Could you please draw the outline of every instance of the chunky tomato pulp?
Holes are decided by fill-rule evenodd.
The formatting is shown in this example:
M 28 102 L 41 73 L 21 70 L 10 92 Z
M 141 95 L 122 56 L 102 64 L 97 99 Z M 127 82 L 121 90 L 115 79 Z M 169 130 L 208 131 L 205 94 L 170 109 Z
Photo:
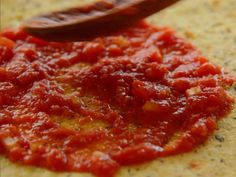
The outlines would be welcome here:
M 69 171 L 90 172 L 100 177 L 104 176 L 109 177 L 113 176 L 120 166 L 140 163 L 161 157 L 189 151 L 205 141 L 216 128 L 217 120 L 228 113 L 232 106 L 233 100 L 224 89 L 233 84 L 234 80 L 225 73 L 217 66 L 208 62 L 193 46 L 175 35 L 173 31 L 168 28 L 157 28 L 146 24 L 142 22 L 130 28 L 105 37 L 99 37 L 90 41 L 63 43 L 47 42 L 31 36 L 20 30 L 6 30 L 1 33 L 0 44 L 0 152 L 11 160 L 22 164 L 39 166 L 58 171 Z

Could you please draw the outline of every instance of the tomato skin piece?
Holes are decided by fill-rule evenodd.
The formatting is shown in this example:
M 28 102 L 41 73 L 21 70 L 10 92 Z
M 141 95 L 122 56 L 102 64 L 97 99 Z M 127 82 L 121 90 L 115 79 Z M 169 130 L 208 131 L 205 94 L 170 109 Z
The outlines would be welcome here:
M 13 41 L 9 39 L 4 37 L 0 37 L 0 45 L 5 46 L 10 49 L 12 49 L 14 47 L 15 43 L 14 41 L 13 43 Z
M 191 79 L 187 78 L 177 78 L 179 79 L 174 79 L 172 82 L 172 84 L 173 88 L 181 92 L 184 92 L 191 87 L 192 83 L 191 84 Z
M 21 40 L 25 40 L 25 38 L 29 35 L 21 28 L 16 29 L 10 28 L 8 29 L 6 29 L 1 32 L 0 35 L 1 36 L 5 37 L 13 41 Z
M 0 64 L 2 64 L 10 60 L 13 56 L 13 51 L 12 51 L 15 45 L 15 42 L 7 38 L 3 37 L 0 36 Z
M 220 68 L 210 63 L 205 63 L 199 67 L 196 72 L 196 73 L 198 76 L 213 75 L 220 74 L 221 72 Z
M 143 143 L 145 144 L 140 144 L 135 146 L 131 148 L 127 148 L 122 151 L 118 153 L 113 155 L 113 158 L 121 164 L 124 165 L 129 165 L 133 164 L 140 163 L 151 160 L 155 158 L 157 154 L 162 154 L 160 153 L 164 150 L 163 149 L 157 146 L 155 146 L 151 144 L 147 144 Z

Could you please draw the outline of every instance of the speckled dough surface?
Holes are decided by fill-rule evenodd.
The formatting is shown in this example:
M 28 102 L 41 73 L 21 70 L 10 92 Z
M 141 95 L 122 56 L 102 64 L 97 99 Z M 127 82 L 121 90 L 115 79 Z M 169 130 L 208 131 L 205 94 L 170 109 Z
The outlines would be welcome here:
M 147 19 L 153 24 L 158 25 L 166 25 L 170 26 L 176 30 L 178 34 L 183 36 L 196 45 L 209 60 L 223 67 L 228 71 L 236 75 L 236 25 L 235 21 L 236 17 L 236 0 L 181 0 L 183 1 L 170 8 Z M 219 128 L 207 143 L 190 153 L 170 157 L 156 160 L 142 165 L 122 168 L 115 177 L 128 177 L 132 176 L 139 177 L 228 177 L 236 177 L 236 172 L 235 168 L 236 160 L 236 108 L 228 117 L 219 122 Z M 1 0 L 1 28 L 18 25 L 22 20 L 38 13 L 84 3 L 93 1 L 91 0 L 5 0 Z M 11 163 L 3 157 L 0 157 L 0 177 L 87 177 L 91 176 L 90 174 L 66 173 L 56 173 L 43 169 L 32 167 L 27 167 Z M 236 87 L 231 89 L 231 94 L 236 97 Z

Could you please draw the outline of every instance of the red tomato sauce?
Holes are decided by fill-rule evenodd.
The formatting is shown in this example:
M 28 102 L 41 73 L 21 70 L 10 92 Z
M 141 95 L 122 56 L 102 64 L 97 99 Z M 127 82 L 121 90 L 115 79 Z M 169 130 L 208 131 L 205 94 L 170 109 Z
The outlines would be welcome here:
M 232 85 L 235 80 L 223 72 L 221 68 L 211 63 L 197 51 L 191 44 L 176 36 L 172 29 L 154 27 L 142 22 L 132 27 L 104 37 L 99 37 L 90 41 L 63 43 L 47 42 L 29 35 L 22 30 L 6 30 L 1 32 L 0 43 L 0 152 L 12 161 L 22 164 L 44 167 L 56 171 L 67 171 L 90 172 L 100 177 L 112 177 L 121 166 L 141 163 L 157 158 L 190 151 L 207 140 L 217 127 L 217 120 L 226 115 L 230 110 L 234 101 L 226 92 L 226 88 Z

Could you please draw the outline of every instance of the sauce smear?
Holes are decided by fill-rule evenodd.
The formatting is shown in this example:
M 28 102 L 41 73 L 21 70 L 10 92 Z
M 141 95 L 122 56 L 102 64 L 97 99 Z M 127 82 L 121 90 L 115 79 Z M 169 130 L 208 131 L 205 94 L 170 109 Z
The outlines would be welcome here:
M 121 166 L 136 164 L 152 160 L 158 157 L 162 157 L 190 151 L 207 140 L 217 127 L 217 121 L 231 110 L 234 100 L 226 93 L 226 88 L 232 85 L 235 80 L 222 71 L 218 66 L 212 64 L 195 49 L 191 44 L 176 36 L 172 29 L 154 27 L 142 22 L 131 27 L 104 37 L 99 37 L 90 41 L 61 43 L 49 42 L 30 36 L 20 29 L 3 31 L 0 36 L 0 152 L 14 162 L 43 167 L 56 171 L 67 171 L 90 172 L 100 177 L 112 177 Z

